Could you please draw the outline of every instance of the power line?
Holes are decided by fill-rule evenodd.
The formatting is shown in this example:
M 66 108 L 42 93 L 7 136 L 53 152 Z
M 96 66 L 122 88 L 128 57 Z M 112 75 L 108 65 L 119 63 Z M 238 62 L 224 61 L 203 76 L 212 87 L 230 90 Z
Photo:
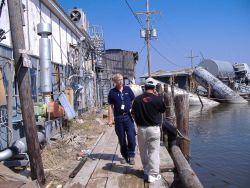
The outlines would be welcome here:
M 151 46 L 158 54 L 160 56 L 169 63 L 174 65 L 180 68 L 180 66 L 175 63 L 174 62 L 170 60 L 166 57 L 158 50 L 151 44 Z
M 129 1 L 125 0 L 125 2 L 128 7 L 134 16 L 137 21 L 141 27 L 142 28 L 144 28 L 144 26 L 142 22 L 139 18 L 134 12 L 132 8 L 128 2 Z
M 141 49 L 139 53 L 140 55 L 144 49 L 146 45 L 145 43 L 144 45 Z

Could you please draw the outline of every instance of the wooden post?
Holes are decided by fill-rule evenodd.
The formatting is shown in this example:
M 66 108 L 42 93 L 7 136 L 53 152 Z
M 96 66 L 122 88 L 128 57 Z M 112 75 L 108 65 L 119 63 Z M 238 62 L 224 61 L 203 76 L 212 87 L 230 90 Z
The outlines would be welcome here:
M 202 106 L 203 108 L 204 105 L 198 92 L 197 91 L 197 95 Z
M 43 167 L 40 150 L 37 133 L 36 126 L 33 103 L 31 94 L 30 77 L 30 72 L 29 68 L 23 66 L 23 60 L 19 50 L 25 50 L 25 43 L 23 30 L 22 23 L 22 19 L 23 10 L 22 5 L 20 0 L 12 0 L 8 2 L 8 7 L 11 33 L 13 49 L 13 54 L 15 62 L 16 72 L 17 79 L 18 83 L 19 94 L 21 106 L 22 116 L 24 124 L 26 138 L 31 170 L 31 176 L 32 180 L 37 179 L 40 184 L 45 184 L 45 179 Z
M 170 121 L 174 124 L 172 125 L 175 125 L 175 115 L 174 106 L 172 94 L 168 93 L 168 86 L 167 86 L 165 87 L 164 88 L 164 102 L 167 108 L 165 114 L 166 118 L 170 120 L 172 120 Z
M 161 84 L 157 84 L 156 86 L 156 90 L 159 95 L 160 96 L 163 92 Z
M 190 153 L 189 149 L 190 141 L 188 140 L 189 132 L 189 103 L 188 94 L 185 94 L 181 95 L 176 95 L 174 99 L 175 107 L 176 120 L 177 128 L 180 131 L 182 139 L 177 140 L 177 144 L 179 145 L 182 152 L 184 156 L 188 159 L 189 159 Z
M 164 84 L 164 92 L 167 93 L 168 93 L 168 84 Z
M 172 98 L 174 98 L 175 93 L 174 92 L 174 84 L 172 82 L 171 87 Z
M 212 97 L 211 96 L 211 85 L 209 83 L 208 88 L 208 98 Z
M 12 94 L 13 90 L 13 81 L 14 67 L 13 63 L 15 62 L 12 61 L 8 61 L 9 65 L 8 72 L 8 106 L 7 104 L 8 108 L 8 127 L 10 131 L 11 129 L 11 133 L 10 134 L 13 134 L 13 123 L 12 125 L 13 108 L 12 110 L 13 106 L 12 104 L 13 98 L 13 92 Z M 9 147 L 13 140 L 11 139 L 13 139 L 13 135 L 9 136 L 9 133 L 8 135 L 7 133 L 8 139 L 8 147 Z
M 181 149 L 177 146 L 175 145 L 171 147 L 171 151 L 173 160 L 177 169 L 178 174 L 184 187 L 189 188 L 203 188 L 203 187 L 200 181 L 195 173 L 192 169 L 187 161 L 180 150 Z
M 175 126 L 176 125 L 175 120 L 175 114 L 174 109 L 173 98 L 171 93 L 168 93 L 168 85 L 166 84 L 164 84 L 164 101 L 166 108 L 165 116 L 166 120 L 170 122 L 171 124 Z M 168 137 L 167 133 L 165 132 L 163 132 L 163 138 L 164 144 L 166 148 L 169 148 Z

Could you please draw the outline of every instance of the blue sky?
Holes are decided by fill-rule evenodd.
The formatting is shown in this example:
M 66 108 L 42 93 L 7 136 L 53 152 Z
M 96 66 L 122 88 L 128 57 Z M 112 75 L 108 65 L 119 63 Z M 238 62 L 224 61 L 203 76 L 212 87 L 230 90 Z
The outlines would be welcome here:
M 165 57 L 161 57 L 153 48 L 151 53 L 152 69 L 153 71 L 161 69 L 166 70 L 172 70 L 190 67 L 190 59 L 185 57 L 190 56 L 191 48 L 194 54 L 200 56 L 194 60 L 194 64 L 198 64 L 202 58 L 201 53 L 206 58 L 228 61 L 233 63 L 237 62 L 248 63 L 250 66 L 250 0 L 150 0 L 150 10 L 155 11 L 160 11 L 161 15 L 153 15 L 151 19 L 151 23 L 158 31 L 158 39 L 150 41 L 154 47 Z M 104 31 L 106 49 L 115 48 L 136 51 L 140 52 L 144 44 L 144 40 L 140 38 L 139 32 L 140 26 L 128 8 L 124 0 L 58 0 L 62 7 L 67 11 L 74 7 L 82 8 L 86 13 L 90 24 L 101 25 Z M 146 46 L 140 54 L 136 70 L 137 77 L 147 72 Z M 127 0 L 134 11 L 145 11 L 146 7 L 146 0 Z M 140 16 L 141 19 L 145 26 L 145 16 Z

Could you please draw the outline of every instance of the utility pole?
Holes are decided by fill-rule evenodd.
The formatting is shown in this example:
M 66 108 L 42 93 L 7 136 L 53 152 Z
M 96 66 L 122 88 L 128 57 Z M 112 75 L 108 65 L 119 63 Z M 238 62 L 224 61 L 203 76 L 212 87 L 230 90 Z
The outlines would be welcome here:
M 40 150 L 40 146 L 38 140 L 34 110 L 31 92 L 30 79 L 30 72 L 29 68 L 25 66 L 25 64 L 23 60 L 25 55 L 25 43 L 23 29 L 22 25 L 23 11 L 22 5 L 20 0 L 12 0 L 8 2 L 8 7 L 11 33 L 13 50 L 13 54 L 15 62 L 16 71 L 16 75 L 18 83 L 19 94 L 21 106 L 22 115 L 24 126 L 30 164 L 31 170 L 31 177 L 33 180 L 36 179 L 38 180 L 39 184 L 44 184 L 45 180 L 44 171 L 42 162 Z
M 153 38 L 157 38 L 157 33 L 156 29 L 151 29 L 150 22 L 150 15 L 153 14 L 158 14 L 161 12 L 155 12 L 157 11 L 150 12 L 149 7 L 149 0 L 146 0 L 146 12 L 135 12 L 135 14 L 142 15 L 146 15 L 146 29 L 142 28 L 141 31 L 141 38 L 145 38 L 145 39 L 147 46 L 147 54 L 148 70 L 148 77 L 151 77 L 151 63 L 150 46 L 150 40 Z
M 191 55 L 185 58 L 190 58 L 191 62 L 191 68 L 193 68 L 193 59 L 197 58 L 198 57 L 200 56 L 193 56 L 193 51 L 191 49 Z

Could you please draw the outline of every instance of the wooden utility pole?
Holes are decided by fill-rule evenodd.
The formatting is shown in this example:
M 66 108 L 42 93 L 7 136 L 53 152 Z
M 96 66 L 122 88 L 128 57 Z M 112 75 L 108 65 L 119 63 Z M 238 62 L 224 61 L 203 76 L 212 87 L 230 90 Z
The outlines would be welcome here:
M 198 57 L 200 56 L 193 56 L 193 51 L 191 49 L 191 55 L 185 58 L 190 58 L 191 62 L 191 68 L 194 68 L 193 63 L 193 59 Z
M 151 63 L 150 46 L 150 41 L 152 37 L 156 37 L 157 36 L 153 36 L 152 33 L 153 30 L 151 29 L 150 22 L 150 15 L 153 14 L 158 14 L 161 12 L 151 11 L 149 9 L 149 0 L 146 0 L 146 12 L 135 12 L 135 14 L 141 14 L 146 15 L 146 34 L 145 39 L 147 46 L 147 53 L 148 69 L 148 77 L 151 77 Z
M 33 103 L 32 98 L 31 92 L 30 71 L 28 67 L 24 67 L 23 63 L 23 59 L 22 55 L 19 51 L 25 50 L 25 43 L 23 29 L 22 24 L 23 10 L 21 0 L 9 0 L 8 3 L 8 7 L 11 33 L 13 50 L 13 54 L 15 62 L 16 71 L 16 75 L 18 83 L 19 94 L 21 106 L 22 116 L 24 124 L 26 138 L 31 170 L 31 176 L 32 180 L 37 179 L 40 184 L 45 184 L 45 179 L 43 167 L 40 150 L 37 133 L 36 126 Z

